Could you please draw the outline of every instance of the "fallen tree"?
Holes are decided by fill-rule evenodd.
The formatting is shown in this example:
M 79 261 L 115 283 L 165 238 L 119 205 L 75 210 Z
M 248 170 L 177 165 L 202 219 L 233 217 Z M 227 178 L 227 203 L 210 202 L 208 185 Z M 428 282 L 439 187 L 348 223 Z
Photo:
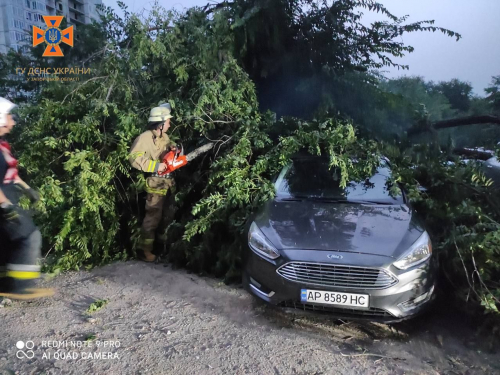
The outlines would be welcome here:
M 410 128 L 407 132 L 408 136 L 412 136 L 420 134 L 426 132 L 436 131 L 442 129 L 450 128 L 473 125 L 482 124 L 491 124 L 500 125 L 500 118 L 495 116 L 489 115 L 484 115 L 480 116 L 471 116 L 447 120 L 439 121 L 432 123 L 427 123 L 426 126 L 418 126 Z
M 374 142 L 357 138 L 352 124 L 348 121 L 323 116 L 311 121 L 288 119 L 276 120 L 273 114 L 260 112 L 255 85 L 251 77 L 278 77 L 280 72 L 265 62 L 272 57 L 278 66 L 285 67 L 290 56 L 295 56 L 294 70 L 304 79 L 315 73 L 341 74 L 349 70 L 364 70 L 385 65 L 399 66 L 389 58 L 413 50 L 397 40 L 401 34 L 414 31 L 440 31 L 459 39 L 460 35 L 433 25 L 433 21 L 403 24 L 406 18 L 395 17 L 385 8 L 372 0 L 335 2 L 332 7 L 306 0 L 284 1 L 237 0 L 216 6 L 189 9 L 185 14 L 156 7 L 144 20 L 124 10 L 124 18 L 118 17 L 112 9 L 104 7 L 101 35 L 83 34 L 92 39 L 82 45 L 97 45 L 94 51 L 84 50 L 64 62 L 91 67 L 92 75 L 77 84 L 43 83 L 33 91 L 33 105 L 24 107 L 22 118 L 27 123 L 17 140 L 21 163 L 33 185 L 38 186 L 42 194 L 38 217 L 46 241 L 44 246 L 52 267 L 64 270 L 126 258 L 135 246 L 141 217 L 143 176 L 131 170 L 127 162 L 127 154 L 132 141 L 144 128 L 149 108 L 160 102 L 171 102 L 175 117 L 172 121 L 171 138 L 182 141 L 188 151 L 213 142 L 214 150 L 194 160 L 177 173 L 179 210 L 169 235 L 172 240 L 170 258 L 173 262 L 231 278 L 238 275 L 239 237 L 247 216 L 275 193 L 270 179 L 288 160 L 291 154 L 304 147 L 314 154 L 329 155 L 332 165 L 341 167 L 343 184 L 374 167 L 377 153 Z M 357 6 L 389 16 L 390 21 L 368 27 L 362 24 Z M 351 43 L 312 43 L 314 35 L 326 41 L 343 34 Z M 365 163 L 356 167 L 349 161 L 354 155 Z M 269 28 L 268 18 L 279 23 L 281 30 Z M 265 29 L 277 37 L 270 40 L 261 32 Z M 361 40 L 354 37 L 353 29 L 365 35 Z M 252 57 L 260 61 L 254 66 L 248 65 Z M 333 17 L 339 19 L 337 23 L 325 22 Z M 296 40 L 296 45 L 285 45 L 288 40 Z M 324 25 L 320 28 L 311 27 L 318 22 Z
M 231 281 L 239 277 L 243 230 L 247 217 L 275 194 L 272 179 L 296 151 L 304 149 L 312 154 L 328 156 L 332 166 L 340 167 L 342 185 L 351 179 L 363 179 L 379 162 L 382 145 L 359 136 L 351 121 L 331 116 L 319 116 L 307 121 L 296 118 L 276 119 L 273 113 L 260 111 L 255 84 L 247 70 L 253 53 L 262 75 L 280 73 L 265 63 L 270 56 L 279 58 L 283 41 L 299 37 L 313 64 L 300 73 L 303 78 L 314 72 L 341 74 L 347 70 L 365 70 L 378 65 L 370 54 L 378 33 L 384 34 L 378 52 L 385 50 L 384 65 L 392 65 L 391 58 L 412 50 L 398 41 L 403 32 L 435 29 L 456 36 L 453 32 L 420 23 L 401 26 L 405 19 L 395 17 L 373 1 L 345 1 L 332 8 L 314 5 L 308 13 L 301 7 L 309 1 L 297 1 L 288 9 L 280 2 L 236 1 L 207 12 L 193 8 L 184 15 L 155 8 L 146 20 L 131 15 L 121 19 L 108 8 L 105 13 L 105 44 L 89 58 L 94 76 L 75 84 L 46 83 L 33 104 L 23 107 L 21 117 L 26 124 L 17 135 L 15 147 L 30 184 L 39 188 L 42 198 L 37 206 L 37 220 L 42 230 L 47 264 L 52 269 L 66 270 L 93 266 L 131 256 L 137 242 L 141 217 L 143 175 L 132 170 L 127 161 L 128 151 L 134 138 L 145 129 L 149 108 L 167 100 L 174 108 L 170 138 L 182 142 L 187 150 L 194 150 L 203 145 L 210 145 L 210 150 L 178 171 L 176 200 L 179 207 L 174 223 L 168 229 L 170 261 L 198 272 L 210 272 Z M 439 249 L 447 250 L 446 238 L 455 224 L 454 209 L 461 209 L 458 198 L 470 201 L 460 212 L 460 228 L 466 228 L 470 218 L 476 234 L 460 238 L 479 238 L 487 216 L 499 223 L 499 218 L 484 213 L 487 207 L 481 193 L 489 191 L 482 177 L 447 169 L 442 160 L 431 153 L 420 153 L 420 159 L 409 158 L 403 149 L 395 161 L 395 179 L 406 184 L 414 200 L 422 200 L 416 182 L 426 183 L 431 187 L 427 220 L 441 229 L 434 233 Z M 492 281 L 497 274 L 496 249 L 488 245 L 498 239 L 492 235 L 470 245 L 487 246 L 480 257 L 470 257 L 472 250 L 468 249 L 464 263 L 479 265 L 490 277 L 481 279 L 489 288 L 480 290 L 476 302 L 495 312 L 498 288 Z M 287 27 L 284 39 L 278 37 L 260 54 L 257 40 L 264 40 L 260 23 L 275 16 Z M 329 43 L 309 44 L 315 34 L 328 41 L 337 31 L 351 38 L 356 34 L 349 27 L 370 35 L 351 48 L 340 42 L 334 51 Z M 359 22 L 356 6 L 383 11 L 392 21 L 368 29 Z M 326 29 L 318 30 L 312 25 L 331 17 L 338 17 L 344 22 L 326 23 Z M 288 50 L 280 63 L 283 68 L 302 50 Z M 443 196 L 438 188 L 441 183 L 449 189 L 462 189 L 458 195 Z M 424 174 L 421 159 L 435 166 L 430 175 Z M 468 278 L 458 270 L 452 277 L 458 285 Z M 252 54 L 245 46 L 246 37 L 252 46 Z M 294 18 L 294 11 L 300 11 L 303 18 Z M 459 258 L 450 256 L 454 266 Z

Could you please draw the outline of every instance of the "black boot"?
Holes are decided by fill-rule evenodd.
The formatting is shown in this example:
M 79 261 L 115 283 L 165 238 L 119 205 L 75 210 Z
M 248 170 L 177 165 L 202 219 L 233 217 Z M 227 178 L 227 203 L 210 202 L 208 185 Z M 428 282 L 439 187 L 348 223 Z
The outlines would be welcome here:
M 2 275 L 1 277 L 0 275 L 0 293 L 7 292 L 8 292 L 13 288 L 9 285 L 11 280 L 11 278 L 5 277 L 7 276 Z
M 21 279 L 17 279 L 10 277 L 5 277 L 1 279 L 0 290 L 0 297 L 2 297 L 20 300 L 27 300 L 39 298 L 52 296 L 54 293 L 53 289 L 45 288 L 37 288 L 35 284 L 35 279 L 29 279 L 25 280 Z

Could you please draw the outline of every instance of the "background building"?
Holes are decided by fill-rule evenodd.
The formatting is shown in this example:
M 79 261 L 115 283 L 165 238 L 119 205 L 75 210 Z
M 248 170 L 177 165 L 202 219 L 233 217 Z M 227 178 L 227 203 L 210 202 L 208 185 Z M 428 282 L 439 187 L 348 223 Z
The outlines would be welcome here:
M 96 6 L 102 4 L 102 0 L 0 0 L 0 53 L 5 53 L 11 48 L 17 51 L 21 51 L 31 47 L 32 27 L 34 25 L 45 29 L 46 26 L 43 20 L 42 16 L 47 15 L 60 15 L 65 16 L 67 23 L 75 26 L 75 38 L 77 35 L 76 29 L 80 25 L 92 23 L 92 20 L 99 21 L 99 16 Z

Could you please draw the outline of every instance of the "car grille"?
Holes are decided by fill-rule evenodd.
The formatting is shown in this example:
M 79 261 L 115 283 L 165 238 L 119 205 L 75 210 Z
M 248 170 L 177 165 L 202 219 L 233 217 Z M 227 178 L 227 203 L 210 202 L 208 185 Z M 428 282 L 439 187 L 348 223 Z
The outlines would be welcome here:
M 387 271 L 382 269 L 341 265 L 300 262 L 291 262 L 280 267 L 277 271 L 281 276 L 291 281 L 319 286 L 364 289 L 383 289 L 394 285 L 398 282 L 397 278 Z
M 372 307 L 367 310 L 361 310 L 349 308 L 335 307 L 322 305 L 310 304 L 305 304 L 291 300 L 279 302 L 278 306 L 286 308 L 291 308 L 299 310 L 319 312 L 327 313 L 331 313 L 341 315 L 347 317 L 351 317 L 383 319 L 391 319 L 395 317 L 385 310 L 377 308 Z

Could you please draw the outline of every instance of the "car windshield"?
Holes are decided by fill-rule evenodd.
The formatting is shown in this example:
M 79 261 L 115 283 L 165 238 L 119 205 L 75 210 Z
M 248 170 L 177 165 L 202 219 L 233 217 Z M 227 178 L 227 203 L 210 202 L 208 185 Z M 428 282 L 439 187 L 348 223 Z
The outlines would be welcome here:
M 398 196 L 391 196 L 387 182 L 390 177 L 390 170 L 385 166 L 379 167 L 374 175 L 362 182 L 349 182 L 346 188 L 339 187 L 341 177 L 339 168 L 329 168 L 328 160 L 317 158 L 306 158 L 304 159 L 296 159 L 282 171 L 277 181 L 277 190 L 278 198 L 284 199 L 289 198 L 326 200 L 388 204 L 404 204 L 400 189 Z

